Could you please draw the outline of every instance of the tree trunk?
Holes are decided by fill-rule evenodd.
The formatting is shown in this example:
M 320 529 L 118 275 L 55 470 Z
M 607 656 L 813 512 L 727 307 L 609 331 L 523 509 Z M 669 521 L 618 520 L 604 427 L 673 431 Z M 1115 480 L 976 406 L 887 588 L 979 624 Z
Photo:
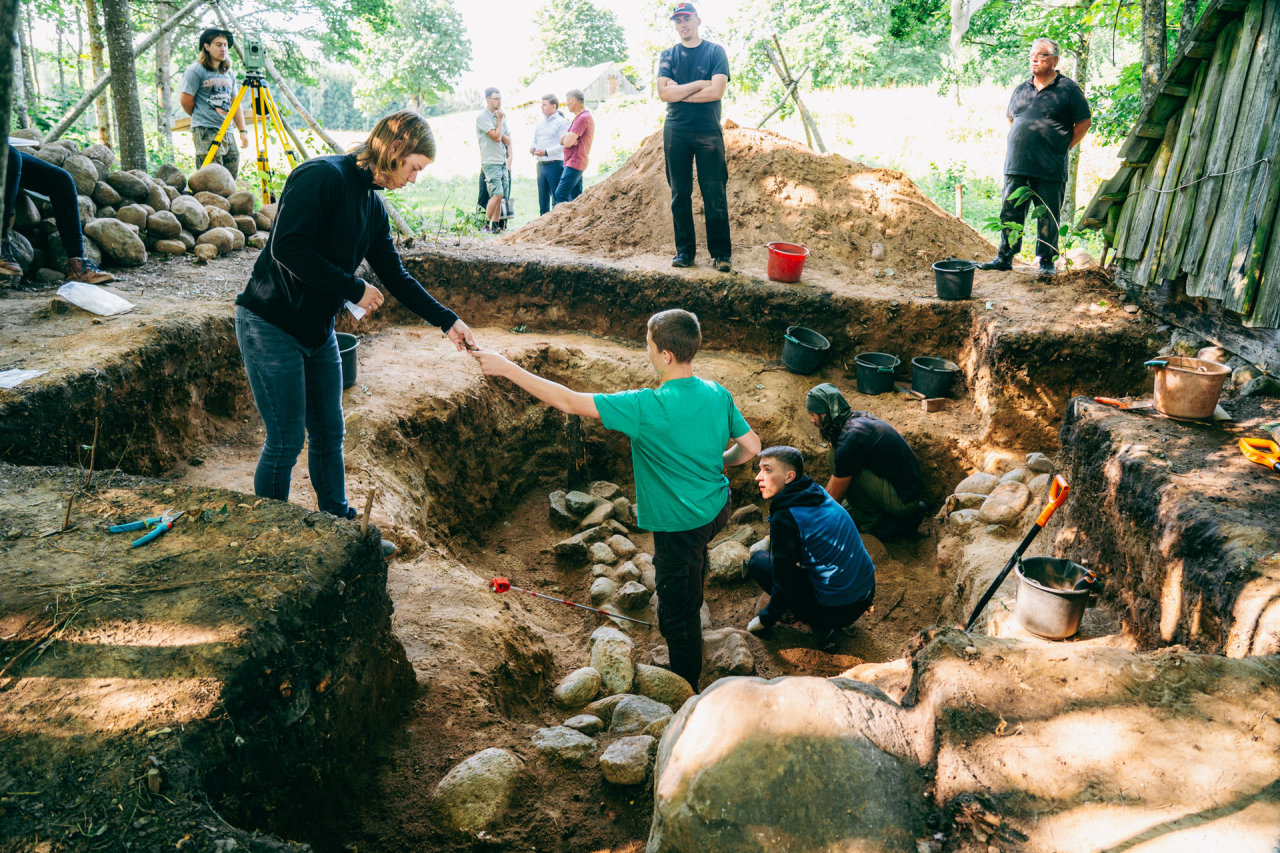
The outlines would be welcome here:
M 60 97 L 64 95 L 66 89 L 65 80 L 65 61 L 64 40 L 62 32 L 61 21 L 57 27 L 57 56 L 58 96 Z
M 1166 40 L 1166 0 L 1142 0 L 1142 56 L 1141 101 L 1143 109 L 1152 101 L 1165 68 Z
M 31 122 L 26 103 L 25 84 L 25 75 L 19 65 L 22 61 L 21 51 L 14 51 L 10 50 L 13 69 L 12 81 L 13 105 L 19 127 L 31 128 Z
M 81 15 L 81 7 L 75 5 L 76 31 L 76 60 L 75 64 L 78 90 L 84 91 L 83 65 L 82 57 L 84 56 L 84 32 L 83 21 Z
M 121 169 L 146 169 L 146 151 L 136 74 L 128 0 L 102 0 L 103 18 L 112 75 L 111 87 L 113 104 L 115 109 Z
M 24 87 L 29 103 L 38 99 L 40 94 L 36 79 L 36 66 L 28 31 L 19 23 L 17 30 L 20 46 L 20 54 L 22 65 L 22 71 L 24 79 Z M 39 104 L 32 104 L 33 107 Z
M 1068 171 L 1062 212 L 1060 222 L 1066 224 L 1073 223 L 1075 215 L 1079 165 L 1082 143 L 1070 149 L 1068 157 Z M 1088 32 L 1080 34 L 1079 44 L 1073 49 L 1076 59 L 1075 80 L 1087 96 L 1087 78 L 1089 66 L 1090 40 Z
M 103 37 L 96 0 L 85 0 L 85 8 L 90 38 L 90 52 L 92 76 L 96 81 L 104 75 L 103 52 Z M 95 113 L 100 143 L 111 148 L 111 119 L 107 96 L 105 93 L 95 101 Z
M 12 33 L 19 28 L 19 7 L 18 0 L 0 0 L 0 68 L 14 68 L 15 57 L 13 47 Z M 0 187 L 4 187 L 8 158 L 7 132 L 10 127 L 14 90 L 17 74 L 0 74 L 0 126 L 6 132 L 0 140 Z
M 161 150 L 166 158 L 170 157 L 174 148 L 170 127 L 171 89 L 171 64 L 170 37 L 166 34 L 157 41 L 155 49 L 157 100 L 157 136 Z M 157 6 L 161 20 L 169 18 L 176 10 L 172 2 L 160 1 Z
M 1185 0 L 1182 12 L 1181 19 L 1178 43 L 1180 49 L 1184 49 L 1186 42 L 1195 26 L 1198 4 L 1198 0 Z

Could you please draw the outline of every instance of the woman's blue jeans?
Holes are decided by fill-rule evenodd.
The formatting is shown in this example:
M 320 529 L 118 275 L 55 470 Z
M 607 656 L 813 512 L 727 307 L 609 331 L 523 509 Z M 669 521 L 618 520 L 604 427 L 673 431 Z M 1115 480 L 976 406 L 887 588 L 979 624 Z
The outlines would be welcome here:
M 345 492 L 345 475 L 343 455 L 344 417 L 341 403 L 342 383 L 341 363 L 335 335 L 331 334 L 326 342 L 315 348 L 304 347 L 296 338 L 242 306 L 236 306 L 236 334 L 252 393 L 266 429 L 266 439 L 254 476 L 254 491 L 260 497 L 288 501 L 292 470 L 306 438 L 308 449 L 308 466 L 320 511 L 344 517 L 349 515 Z

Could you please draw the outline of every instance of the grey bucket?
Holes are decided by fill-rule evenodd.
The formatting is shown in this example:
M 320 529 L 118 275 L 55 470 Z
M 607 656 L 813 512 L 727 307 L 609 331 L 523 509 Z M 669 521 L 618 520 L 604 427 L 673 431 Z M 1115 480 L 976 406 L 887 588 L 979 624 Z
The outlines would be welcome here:
M 357 378 L 357 366 L 356 355 L 359 344 L 359 340 L 355 335 L 346 333 L 336 333 L 337 341 L 341 360 L 342 380 L 342 386 L 344 390 L 353 386 Z
M 1018 582 L 1015 615 L 1022 626 L 1032 634 L 1047 639 L 1065 639 L 1077 633 L 1082 615 L 1088 604 L 1091 589 L 1075 590 L 1071 588 L 1089 572 L 1086 568 L 1067 559 L 1036 557 L 1019 561 L 1016 570 Z
M 900 362 L 899 358 L 890 354 L 875 352 L 865 352 L 855 356 L 855 372 L 857 392 L 868 395 L 877 395 L 892 390 L 894 383 L 894 373 Z
M 954 377 L 960 370 L 959 366 L 944 359 L 931 357 L 917 357 L 912 359 L 912 390 L 921 394 L 928 398 L 947 397 Z

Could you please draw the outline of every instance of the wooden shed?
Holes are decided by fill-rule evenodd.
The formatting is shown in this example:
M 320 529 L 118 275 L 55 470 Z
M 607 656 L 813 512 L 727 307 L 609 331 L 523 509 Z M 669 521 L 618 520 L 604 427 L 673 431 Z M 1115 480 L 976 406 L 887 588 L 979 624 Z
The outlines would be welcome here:
M 1115 254 L 1116 279 L 1143 307 L 1240 355 L 1273 374 L 1280 374 L 1280 206 L 1280 0 L 1211 0 L 1189 37 L 1184 37 L 1153 98 L 1120 150 L 1123 165 L 1098 191 L 1085 211 L 1082 227 L 1101 228 Z

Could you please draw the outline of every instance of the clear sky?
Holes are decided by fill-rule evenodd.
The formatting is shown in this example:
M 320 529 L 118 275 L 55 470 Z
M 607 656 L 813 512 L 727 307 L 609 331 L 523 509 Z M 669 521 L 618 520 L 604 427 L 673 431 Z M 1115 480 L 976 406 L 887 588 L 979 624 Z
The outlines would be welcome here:
M 537 0 L 455 0 L 455 5 L 464 19 L 471 42 L 473 58 L 471 71 L 464 75 L 459 89 L 482 88 L 492 85 L 508 90 L 515 88 L 518 80 L 526 74 L 536 47 L 534 17 L 542 3 Z M 594 0 L 597 6 L 613 11 L 625 29 L 629 44 L 645 39 L 647 25 L 644 4 L 638 0 Z M 695 3 L 703 22 L 723 30 L 726 19 L 740 4 L 739 0 L 703 0 Z M 673 29 L 670 41 L 676 41 Z

